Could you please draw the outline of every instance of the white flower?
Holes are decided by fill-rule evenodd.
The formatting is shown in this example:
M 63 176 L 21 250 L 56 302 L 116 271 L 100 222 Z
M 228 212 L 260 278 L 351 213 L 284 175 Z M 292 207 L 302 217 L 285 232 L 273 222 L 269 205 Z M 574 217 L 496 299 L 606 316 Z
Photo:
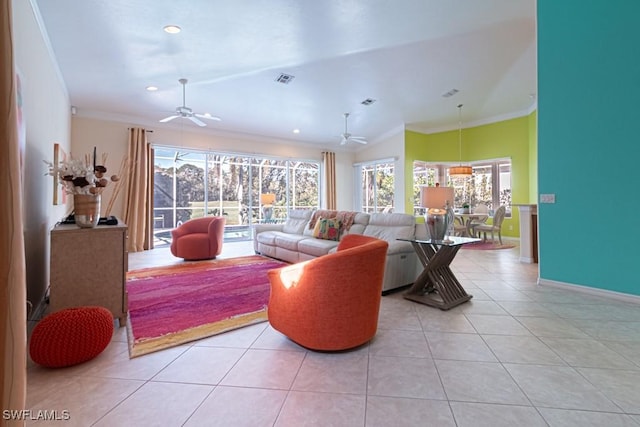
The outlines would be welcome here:
M 100 194 L 106 186 L 110 180 L 103 177 L 106 172 L 106 167 L 102 166 L 92 166 L 89 156 L 85 156 L 84 160 L 78 159 L 71 157 L 67 160 L 61 161 L 56 165 L 50 162 L 44 161 L 49 167 L 48 175 L 55 176 L 63 186 L 67 194 Z M 114 175 L 111 180 L 116 176 Z

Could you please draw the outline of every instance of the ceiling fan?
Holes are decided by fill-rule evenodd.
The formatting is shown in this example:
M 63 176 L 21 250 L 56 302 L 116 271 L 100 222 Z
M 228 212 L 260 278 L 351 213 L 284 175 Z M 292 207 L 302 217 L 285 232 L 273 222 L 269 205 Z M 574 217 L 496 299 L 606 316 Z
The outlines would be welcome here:
M 367 144 L 366 138 L 364 137 L 359 136 L 355 136 L 348 132 L 348 128 L 347 124 L 348 118 L 350 114 L 348 113 L 344 113 L 345 123 L 345 130 L 343 134 L 341 135 L 342 139 L 341 140 L 340 145 L 344 145 L 350 142 L 354 142 L 362 144 Z
M 201 118 L 218 121 L 222 120 L 219 117 L 213 116 L 208 113 L 202 114 L 193 113 L 192 109 L 186 106 L 185 95 L 185 90 L 186 84 L 188 80 L 184 78 L 179 79 L 179 83 L 182 84 L 183 98 L 183 102 L 182 106 L 176 107 L 175 114 L 162 119 L 158 122 L 164 123 L 168 122 L 179 117 L 186 118 L 190 120 L 197 125 L 201 127 L 207 126 L 203 121 L 198 119 Z

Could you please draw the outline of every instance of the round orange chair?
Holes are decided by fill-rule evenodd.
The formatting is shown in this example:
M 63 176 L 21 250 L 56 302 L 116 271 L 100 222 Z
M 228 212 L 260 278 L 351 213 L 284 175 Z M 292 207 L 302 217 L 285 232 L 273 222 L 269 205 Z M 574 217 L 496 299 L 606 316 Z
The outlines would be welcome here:
M 224 227 L 227 220 L 223 217 L 208 216 L 189 220 L 171 231 L 172 239 L 170 247 L 171 252 L 174 256 L 182 258 L 186 260 L 197 260 L 212 259 L 221 253 L 223 243 L 224 231 Z
M 344 350 L 357 347 L 371 340 L 376 335 L 388 243 L 384 240 L 357 234 L 348 234 L 341 239 L 336 252 L 307 261 L 268 271 L 271 288 L 268 310 L 268 320 L 272 327 L 300 345 L 313 350 L 328 351 Z

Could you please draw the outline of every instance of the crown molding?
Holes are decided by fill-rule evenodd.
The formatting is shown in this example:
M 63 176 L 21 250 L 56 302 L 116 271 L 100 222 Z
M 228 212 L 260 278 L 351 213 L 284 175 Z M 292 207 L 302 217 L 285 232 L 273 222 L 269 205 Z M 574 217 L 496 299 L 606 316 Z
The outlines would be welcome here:
M 63 76 L 56 57 L 41 14 L 38 6 L 36 0 L 28 0 L 35 20 L 46 50 L 57 78 L 63 90 L 68 103 L 70 103 L 70 98 L 67 86 Z
M 462 126 L 463 129 L 481 126 L 522 117 L 527 116 L 536 109 L 531 106 L 529 109 L 505 114 L 475 121 L 467 122 Z M 425 134 L 431 134 L 445 132 L 459 129 L 458 125 L 435 127 L 423 127 L 417 124 L 407 124 L 406 129 L 408 130 Z M 534 107 L 537 107 L 536 103 Z

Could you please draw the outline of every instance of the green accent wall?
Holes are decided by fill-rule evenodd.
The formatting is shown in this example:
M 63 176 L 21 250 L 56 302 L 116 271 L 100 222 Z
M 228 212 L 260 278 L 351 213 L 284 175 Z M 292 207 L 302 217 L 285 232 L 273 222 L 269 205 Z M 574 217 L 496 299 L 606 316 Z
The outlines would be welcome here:
M 639 1 L 537 0 L 538 42 L 538 188 L 540 194 L 555 193 L 555 204 L 539 204 L 540 280 L 589 287 L 640 296 L 640 281 L 636 269 L 640 253 L 640 222 L 637 217 L 640 207 L 638 192 L 638 120 L 640 92 L 640 46 L 638 36 Z
M 530 140 L 536 135 L 531 129 L 531 122 L 535 120 L 535 114 L 527 116 L 475 127 L 464 128 L 462 139 L 462 161 L 473 161 L 502 158 L 510 158 L 512 162 L 512 203 L 517 204 L 526 204 L 533 203 L 531 193 L 531 179 L 536 180 L 536 164 L 531 162 L 531 146 L 536 144 Z M 458 130 L 429 134 L 425 134 L 406 130 L 405 135 L 405 178 L 407 198 L 405 212 L 413 212 L 413 201 L 409 199 L 413 193 L 413 183 L 412 170 L 414 161 L 439 162 L 457 162 L 460 157 Z M 513 216 L 504 220 L 502 236 L 519 237 L 519 215 L 517 209 L 512 209 Z

